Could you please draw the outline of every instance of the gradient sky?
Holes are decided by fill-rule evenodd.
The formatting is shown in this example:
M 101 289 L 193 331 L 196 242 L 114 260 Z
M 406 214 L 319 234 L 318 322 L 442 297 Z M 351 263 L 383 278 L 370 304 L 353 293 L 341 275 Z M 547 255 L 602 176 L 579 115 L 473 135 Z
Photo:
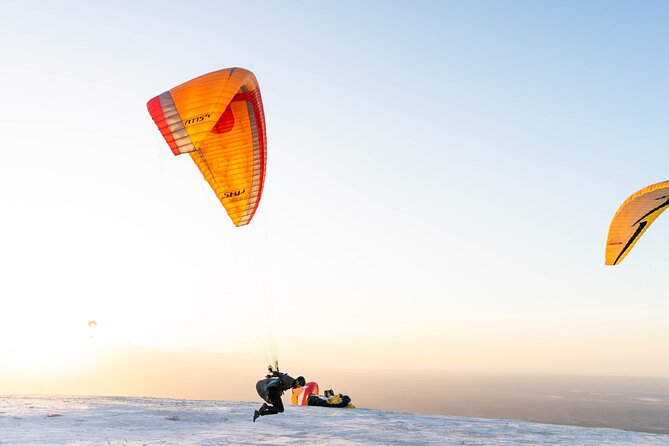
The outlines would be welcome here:
M 0 222 L 0 373 L 57 375 L 113 348 L 185 349 L 220 354 L 247 355 L 262 374 L 269 343 L 276 342 L 283 367 L 331 364 L 333 356 L 352 370 L 390 369 L 464 371 L 545 372 L 669 377 L 669 305 L 666 282 L 669 275 L 669 223 L 661 217 L 620 267 L 604 267 L 604 248 L 609 222 L 621 202 L 638 189 L 669 178 L 668 5 L 664 2 L 372 2 L 37 2 L 4 0 L 0 20 L 0 201 L 3 210 Z M 174 157 L 145 109 L 148 99 L 201 74 L 235 65 L 255 72 L 263 95 L 268 131 L 268 169 L 263 199 L 251 225 L 236 229 L 189 157 Z M 94 334 L 89 333 L 87 321 L 99 322 Z

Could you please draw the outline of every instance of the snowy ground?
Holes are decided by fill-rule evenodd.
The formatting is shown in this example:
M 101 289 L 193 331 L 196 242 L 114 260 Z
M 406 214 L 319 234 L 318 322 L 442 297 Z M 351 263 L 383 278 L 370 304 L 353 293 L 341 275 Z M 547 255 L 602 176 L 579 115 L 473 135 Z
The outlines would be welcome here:
M 255 423 L 251 422 L 252 411 L 260 404 L 220 401 L 198 401 L 145 398 L 56 396 L 0 396 L 0 445 L 224 445 L 228 444 L 299 445 L 478 445 L 594 445 L 600 446 L 615 445 L 669 445 L 669 436 L 612 429 L 574 427 L 505 420 L 495 420 L 401 413 L 362 409 L 334 409 L 288 405 L 284 414 L 262 417 Z

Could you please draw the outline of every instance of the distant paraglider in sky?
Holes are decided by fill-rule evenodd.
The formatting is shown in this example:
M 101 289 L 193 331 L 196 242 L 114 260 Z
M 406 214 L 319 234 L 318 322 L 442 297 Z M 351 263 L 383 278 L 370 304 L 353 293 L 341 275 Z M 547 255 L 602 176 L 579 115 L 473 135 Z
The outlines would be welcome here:
M 87 325 L 88 325 L 88 327 L 90 339 L 92 339 L 96 330 L 97 324 L 97 322 L 93 320 L 90 320 Z
M 617 211 L 610 225 L 606 246 L 605 265 L 617 265 L 624 259 L 648 228 L 669 205 L 669 181 L 664 181 L 641 189 L 626 199 Z
M 147 103 L 148 111 L 174 154 L 188 153 L 216 194 L 235 226 L 248 225 L 256 212 L 264 186 L 266 163 L 266 135 L 264 111 L 258 83 L 253 73 L 243 68 L 227 68 L 200 76 L 155 97 Z

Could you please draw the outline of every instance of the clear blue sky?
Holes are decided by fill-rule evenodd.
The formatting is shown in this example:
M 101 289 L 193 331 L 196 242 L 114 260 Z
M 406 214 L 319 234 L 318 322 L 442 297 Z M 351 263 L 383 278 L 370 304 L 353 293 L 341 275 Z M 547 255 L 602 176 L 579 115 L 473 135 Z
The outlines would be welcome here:
M 669 179 L 667 61 L 669 6 L 662 2 L 67 2 L 5 1 L 0 22 L 0 126 L 2 135 L 0 247 L 0 292 L 6 305 L 0 317 L 1 338 L 30 323 L 40 327 L 25 350 L 41 356 L 40 340 L 94 318 L 113 341 L 227 351 L 244 350 L 266 303 L 274 301 L 281 356 L 297 360 L 303 349 L 351 354 L 351 366 L 380 367 L 390 353 L 396 365 L 431 368 L 523 370 L 669 375 L 666 280 L 669 270 L 669 223 L 661 218 L 619 268 L 604 268 L 604 247 L 609 221 L 626 196 L 651 183 Z M 145 110 L 146 100 L 195 76 L 234 65 L 254 71 L 263 92 L 268 131 L 268 173 L 263 200 L 251 225 L 236 230 L 189 158 L 173 156 Z M 304 333 L 308 313 L 342 328 Z M 6 355 L 17 351 L 5 341 Z

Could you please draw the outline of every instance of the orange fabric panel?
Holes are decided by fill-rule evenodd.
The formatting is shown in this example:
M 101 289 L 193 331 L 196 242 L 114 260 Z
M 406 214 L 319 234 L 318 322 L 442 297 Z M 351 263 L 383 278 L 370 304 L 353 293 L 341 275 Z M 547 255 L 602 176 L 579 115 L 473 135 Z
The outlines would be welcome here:
M 240 68 L 229 68 L 204 75 L 176 87 L 152 99 L 147 106 L 156 124 L 175 154 L 188 152 L 226 210 L 233 223 L 237 226 L 248 224 L 256 211 L 263 190 L 266 166 L 266 141 L 265 120 L 260 91 L 256 78 L 250 71 Z
M 300 387 L 292 389 L 291 399 L 291 403 L 295 405 L 299 404 L 298 403 L 299 398 L 300 394 L 304 391 L 304 387 Z
M 297 405 L 307 405 L 307 400 L 309 395 L 313 394 L 318 395 L 319 391 L 319 385 L 315 382 L 307 382 L 304 387 L 299 387 L 292 390 L 291 403 Z

